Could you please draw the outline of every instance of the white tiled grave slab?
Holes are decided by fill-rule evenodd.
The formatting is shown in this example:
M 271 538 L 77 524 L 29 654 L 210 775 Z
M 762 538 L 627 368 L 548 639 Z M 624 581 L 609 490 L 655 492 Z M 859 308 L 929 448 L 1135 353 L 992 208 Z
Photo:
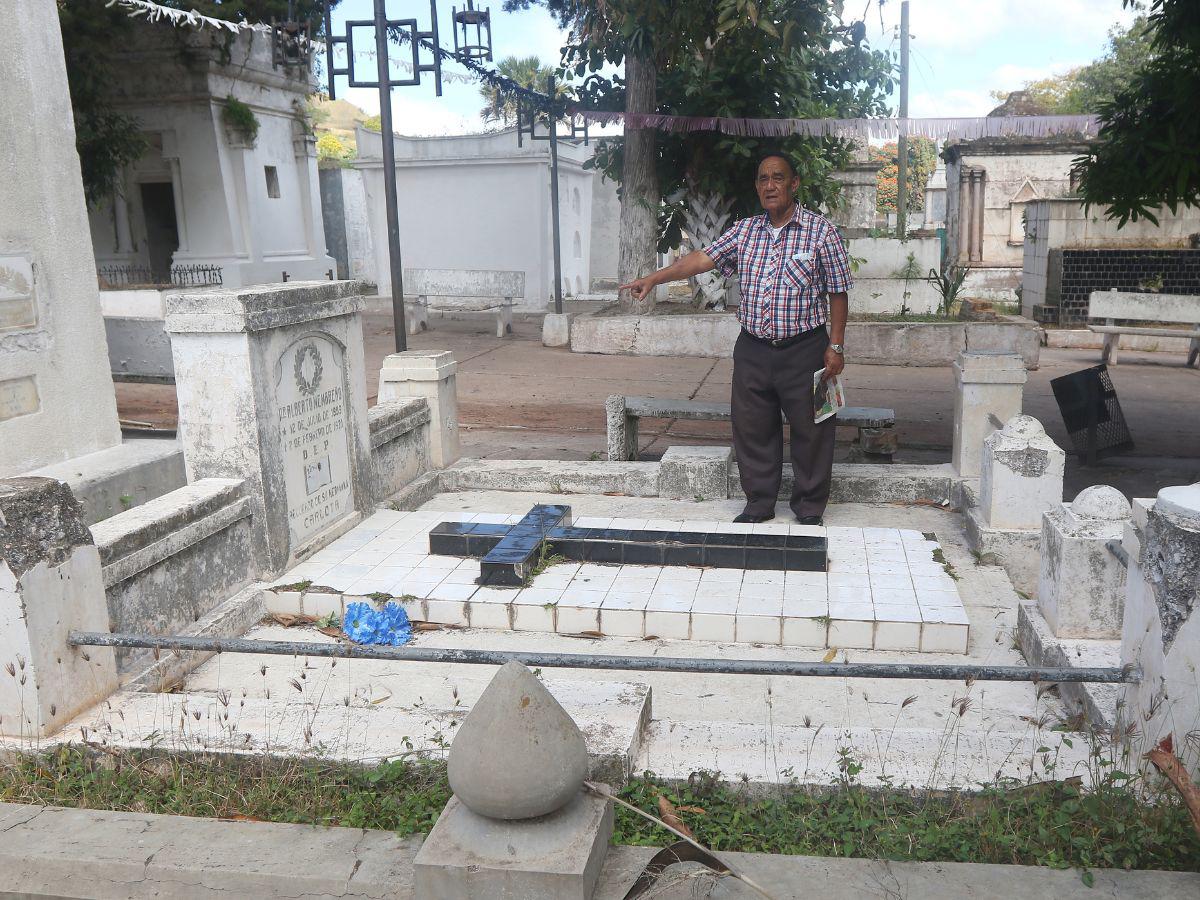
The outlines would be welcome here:
M 969 622 L 953 578 L 933 556 L 940 546 L 916 531 L 891 528 L 827 527 L 778 524 L 748 525 L 711 521 L 678 521 L 577 517 L 578 527 L 828 535 L 829 569 L 827 573 L 567 563 L 552 565 L 524 589 L 478 587 L 479 560 L 428 554 L 428 531 L 442 521 L 516 523 L 520 515 L 431 511 L 406 512 L 382 510 L 286 574 L 269 601 L 272 611 L 341 616 L 346 602 L 395 600 L 405 603 L 412 619 L 469 627 L 572 634 L 595 632 L 615 636 L 668 638 L 826 648 L 967 653 Z

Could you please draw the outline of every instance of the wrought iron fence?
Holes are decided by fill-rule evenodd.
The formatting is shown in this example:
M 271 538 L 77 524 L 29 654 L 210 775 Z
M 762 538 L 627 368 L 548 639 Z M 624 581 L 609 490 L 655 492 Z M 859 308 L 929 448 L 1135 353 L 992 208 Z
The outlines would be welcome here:
M 155 270 L 146 265 L 128 264 L 124 265 L 110 265 L 99 267 L 97 273 L 101 289 L 114 289 L 138 286 L 155 287 L 178 286 L 219 286 L 223 284 L 223 270 L 220 266 L 210 265 L 174 265 L 168 271 Z

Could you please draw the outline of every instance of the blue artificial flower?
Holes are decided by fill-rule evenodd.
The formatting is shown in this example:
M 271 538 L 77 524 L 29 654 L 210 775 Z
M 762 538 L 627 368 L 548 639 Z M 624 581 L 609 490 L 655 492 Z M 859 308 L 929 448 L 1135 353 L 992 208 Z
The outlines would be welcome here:
M 380 615 L 380 622 L 378 630 L 378 642 L 398 646 L 408 643 L 412 636 L 412 630 L 410 621 L 406 611 L 401 605 L 389 602 L 384 607 Z
M 379 625 L 380 615 L 370 604 L 363 602 L 355 602 L 347 606 L 343 624 L 343 631 L 351 640 L 357 643 L 367 644 L 376 643 L 376 639 Z

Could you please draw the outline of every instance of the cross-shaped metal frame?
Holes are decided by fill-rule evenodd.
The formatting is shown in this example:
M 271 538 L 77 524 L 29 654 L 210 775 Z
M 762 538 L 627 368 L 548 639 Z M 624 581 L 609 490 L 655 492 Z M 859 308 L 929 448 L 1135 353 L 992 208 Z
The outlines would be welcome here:
M 354 29 L 376 29 L 379 20 L 346 20 L 344 37 L 333 37 L 330 10 L 325 8 L 326 60 L 328 92 L 331 99 L 336 99 L 335 77 L 346 76 L 348 86 L 358 88 L 389 88 L 420 85 L 422 73 L 433 73 L 436 96 L 442 96 L 441 54 L 434 49 L 431 63 L 421 63 L 420 44 L 426 40 L 435 48 L 440 48 L 436 0 L 430 0 L 431 26 L 429 31 L 419 31 L 417 18 L 391 19 L 386 17 L 382 19 L 387 34 L 390 38 L 407 31 L 412 57 L 412 75 L 403 78 L 383 77 L 384 67 L 377 65 L 375 78 L 360 77 L 355 73 Z M 334 51 L 337 46 L 345 47 L 347 58 L 346 66 L 338 68 L 334 62 Z M 378 53 L 379 41 L 373 37 L 372 41 Z

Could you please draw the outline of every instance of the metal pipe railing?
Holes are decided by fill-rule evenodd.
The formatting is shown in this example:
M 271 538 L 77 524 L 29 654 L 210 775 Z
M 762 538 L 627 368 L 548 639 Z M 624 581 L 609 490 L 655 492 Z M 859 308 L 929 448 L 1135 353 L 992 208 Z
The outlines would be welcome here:
M 83 632 L 71 631 L 67 642 L 74 646 L 92 646 L 223 653 L 239 653 L 414 662 L 501 665 L 513 659 L 531 667 L 748 675 L 997 681 L 1120 683 L 1140 683 L 1142 673 L 1138 667 L 1084 668 L 1000 666 L 978 664 L 836 663 L 770 660 L 685 658 L 602 655 L 416 647 L 369 646 L 343 643 L 320 643 L 195 636 L 156 636 L 144 634 Z

